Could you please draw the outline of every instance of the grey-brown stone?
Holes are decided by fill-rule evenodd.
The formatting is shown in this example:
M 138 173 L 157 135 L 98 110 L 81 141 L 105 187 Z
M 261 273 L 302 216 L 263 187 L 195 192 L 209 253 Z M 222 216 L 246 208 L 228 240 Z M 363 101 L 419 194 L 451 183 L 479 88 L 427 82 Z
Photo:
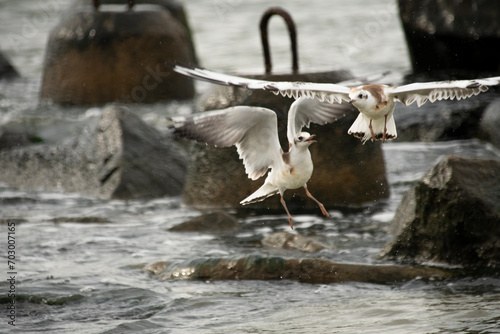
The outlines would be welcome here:
M 104 198 L 126 199 L 156 197 L 168 195 L 179 195 L 183 188 L 186 164 L 185 152 L 173 141 L 162 136 L 157 130 L 146 124 L 136 115 L 126 108 L 111 106 L 104 109 L 100 117 L 75 138 L 67 138 L 58 144 L 36 144 L 0 150 L 0 181 L 16 188 L 31 190 L 43 189 L 57 191 L 76 192 Z
M 194 97 L 194 85 L 190 79 L 172 72 L 165 63 L 178 61 L 191 64 L 197 63 L 186 19 L 178 20 L 179 13 L 173 14 L 165 8 L 160 7 L 149 10 L 108 11 L 104 10 L 95 10 L 88 1 L 86 5 L 75 3 L 73 8 L 65 12 L 58 25 L 52 29 L 48 40 L 40 95 L 42 99 L 62 104 L 101 104 L 109 102 L 148 103 L 172 99 L 186 99 Z
M 216 233 L 221 232 L 231 232 L 238 231 L 240 227 L 237 219 L 230 215 L 226 213 L 221 211 L 216 211 L 218 212 L 213 212 L 202 215 L 176 225 L 169 229 L 169 231 L 178 232 L 212 232 Z
M 388 284 L 408 281 L 419 278 L 425 280 L 446 278 L 454 275 L 454 271 L 431 267 L 416 267 L 392 265 L 345 264 L 332 262 L 325 259 L 287 259 L 279 257 L 266 257 L 255 255 L 251 255 L 246 257 L 231 259 L 220 258 L 200 259 L 193 260 L 185 263 L 162 266 L 162 270 L 148 270 L 155 273 L 159 279 L 167 280 L 178 279 L 212 280 L 279 280 L 283 279 L 294 280 L 305 283 L 324 284 L 348 282 L 363 282 L 381 284 Z
M 164 261 L 160 261 L 147 266 L 143 269 L 146 271 L 150 273 L 150 274 L 157 275 L 165 271 L 167 268 L 169 264 L 168 262 Z
M 93 224 L 105 224 L 110 223 L 112 222 L 108 219 L 103 217 L 93 216 L 85 216 L 81 217 L 57 217 L 50 219 L 44 221 L 58 223 L 72 223 Z
M 468 267 L 487 266 L 497 267 L 500 263 L 500 161 L 463 158 L 456 156 L 447 156 L 435 166 L 429 170 L 416 186 L 406 192 L 396 212 L 391 228 L 395 236 L 393 241 L 387 244 L 381 255 L 387 258 L 407 262 L 421 263 L 431 261 Z
M 270 248 L 285 249 L 293 249 L 309 253 L 315 253 L 330 247 L 318 241 L 312 237 L 304 236 L 299 234 L 295 234 L 287 232 L 276 232 L 266 237 L 262 240 L 262 244 L 266 247 Z

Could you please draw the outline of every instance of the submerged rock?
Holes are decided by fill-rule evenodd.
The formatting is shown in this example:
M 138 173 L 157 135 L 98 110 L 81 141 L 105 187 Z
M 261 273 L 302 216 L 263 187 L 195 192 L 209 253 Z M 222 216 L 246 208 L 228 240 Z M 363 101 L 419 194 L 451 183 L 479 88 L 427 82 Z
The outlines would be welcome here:
M 423 72 L 454 69 L 482 72 L 500 71 L 500 59 L 498 55 L 500 51 L 500 1 L 452 1 L 430 0 L 398 0 L 400 15 L 407 42 L 411 60 L 414 72 Z
M 362 145 L 359 140 L 347 134 L 348 129 L 354 121 L 358 114 L 349 104 L 342 104 L 337 107 L 345 109 L 346 116 L 335 123 L 321 126 L 313 124 L 308 132 L 316 134 L 317 142 L 310 147 L 315 170 L 307 187 L 313 195 L 329 209 L 336 207 L 359 206 L 389 197 L 389 189 L 386 177 L 384 156 L 379 142 Z M 222 148 L 193 144 L 191 152 L 191 159 L 187 173 L 183 197 L 183 202 L 187 205 L 198 209 L 215 208 L 232 208 L 242 210 L 261 210 L 281 212 L 283 209 L 278 196 L 243 207 L 238 203 L 262 185 L 264 178 L 254 181 L 250 180 L 245 173 L 243 165 L 234 147 Z M 232 87 L 222 87 L 218 86 L 206 94 L 199 103 L 201 110 L 220 109 L 236 105 L 260 106 L 269 108 L 277 112 L 280 143 L 287 143 L 286 132 L 287 114 L 293 99 L 277 96 L 265 91 L 254 91 Z M 303 189 L 289 190 L 284 194 L 290 213 L 305 212 L 321 213 L 316 204 L 306 196 Z M 265 76 L 269 80 L 292 80 L 327 82 L 335 82 L 346 78 L 346 72 L 337 72 L 327 74 L 308 74 L 297 76 Z M 285 151 L 289 148 L 283 147 Z
M 191 79 L 173 72 L 164 64 L 177 61 L 189 64 L 196 64 L 196 57 L 187 22 L 183 12 L 178 6 L 167 5 L 175 1 L 157 0 L 152 2 L 161 5 L 145 10 L 125 10 L 125 2 L 121 11 L 114 11 L 103 9 L 95 10 L 89 2 L 75 1 L 69 10 L 65 11 L 58 25 L 50 32 L 44 64 L 44 70 L 40 95 L 42 99 L 62 104 L 101 104 L 111 102 L 138 103 L 147 103 L 172 99 L 188 99 L 194 97 L 194 86 Z
M 46 220 L 44 220 L 48 222 L 59 223 L 86 223 L 93 224 L 91 223 L 105 224 L 110 223 L 112 222 L 108 219 L 103 217 L 89 216 L 85 216 L 81 217 L 58 217 Z
M 98 122 L 88 127 L 76 138 L 69 138 L 56 145 L 42 144 L 32 145 L 0 150 L 0 181 L 16 188 L 31 190 L 41 189 L 81 193 L 104 198 L 128 199 L 181 194 L 184 182 L 186 163 L 186 156 L 174 141 L 165 138 L 128 109 L 116 106 L 111 106 L 104 109 Z
M 218 212 L 207 213 L 184 222 L 170 228 L 169 231 L 180 232 L 221 232 L 236 231 L 240 229 L 240 227 L 237 219 L 230 215 L 226 213 L 221 211 L 216 211 Z
M 270 235 L 266 237 L 262 240 L 262 244 L 266 247 L 270 248 L 291 249 L 295 249 L 303 252 L 314 253 L 318 252 L 325 249 L 330 248 L 313 238 L 297 234 L 293 234 L 288 232 L 278 232 Z
M 468 267 L 485 266 L 499 267 L 500 260 L 500 161 L 471 159 L 454 156 L 447 156 L 434 167 L 430 169 L 415 187 L 406 192 L 396 212 L 391 228 L 395 236 L 393 241 L 387 244 L 381 255 L 386 258 L 407 262 L 415 262 L 420 263 L 432 261 Z
M 161 261 L 152 264 L 145 267 L 144 270 L 150 273 L 150 274 L 157 275 L 165 271 L 169 265 L 170 263 L 165 261 Z
M 276 280 L 287 279 L 306 283 L 321 284 L 338 283 L 354 281 L 381 284 L 388 284 L 407 281 L 415 279 L 440 279 L 454 275 L 453 271 L 430 267 L 415 267 L 391 265 L 373 265 L 336 263 L 323 259 L 287 259 L 279 257 L 264 257 L 255 255 L 234 259 L 217 258 L 193 260 L 183 264 L 176 264 L 165 266 L 163 271 L 155 270 L 148 270 L 164 280 L 181 279 L 214 280 Z
M 28 145 L 33 143 L 32 136 L 25 132 L 20 132 L 12 131 L 7 128 L 0 128 L 0 150 L 8 149 L 12 149 L 18 147 Z
M 19 77 L 19 74 L 3 54 L 4 53 L 0 52 L 0 79 L 10 79 Z
M 500 147 L 500 99 L 497 99 L 490 104 L 486 109 L 483 114 L 480 123 L 480 137 L 490 142 L 499 149 Z
M 25 219 L 17 218 L 0 218 L 0 225 L 5 225 L 14 224 L 18 225 L 17 224 L 29 222 Z

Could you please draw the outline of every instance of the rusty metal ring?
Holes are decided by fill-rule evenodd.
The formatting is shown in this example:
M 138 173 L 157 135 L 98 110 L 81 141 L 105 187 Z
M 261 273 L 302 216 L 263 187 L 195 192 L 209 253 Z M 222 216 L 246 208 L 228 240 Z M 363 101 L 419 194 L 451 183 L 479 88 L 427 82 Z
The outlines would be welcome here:
M 270 75 L 272 68 L 271 58 L 270 53 L 268 35 L 268 30 L 267 28 L 270 17 L 274 15 L 278 15 L 282 17 L 287 25 L 289 33 L 291 45 L 292 59 L 292 70 L 295 75 L 298 71 L 298 62 L 297 41 L 297 37 L 295 25 L 292 18 L 289 13 L 280 7 L 272 7 L 265 11 L 261 18 L 260 25 L 261 40 L 264 54 L 265 66 L 265 73 Z

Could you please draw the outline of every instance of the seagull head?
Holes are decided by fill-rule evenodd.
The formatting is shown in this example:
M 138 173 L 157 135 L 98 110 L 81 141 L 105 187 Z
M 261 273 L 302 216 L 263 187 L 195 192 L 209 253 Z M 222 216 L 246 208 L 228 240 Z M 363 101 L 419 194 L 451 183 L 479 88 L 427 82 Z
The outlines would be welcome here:
M 354 88 L 356 89 L 352 89 L 349 95 L 350 101 L 350 103 L 354 105 L 356 108 L 364 110 L 374 108 L 377 104 L 378 103 L 373 95 L 370 91 L 358 88 Z
M 294 141 L 296 146 L 306 148 L 313 143 L 317 141 L 314 140 L 315 136 L 314 134 L 310 134 L 307 132 L 298 132 L 296 136 Z

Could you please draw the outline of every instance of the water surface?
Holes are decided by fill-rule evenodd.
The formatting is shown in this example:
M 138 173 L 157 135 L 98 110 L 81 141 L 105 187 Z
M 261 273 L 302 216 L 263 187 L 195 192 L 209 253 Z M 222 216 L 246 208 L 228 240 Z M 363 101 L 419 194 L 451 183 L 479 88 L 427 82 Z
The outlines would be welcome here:
M 182 262 L 205 257 L 240 257 L 251 254 L 292 257 L 318 257 L 341 262 L 375 263 L 378 252 L 391 237 L 386 230 L 403 195 L 425 172 L 447 154 L 500 159 L 499 151 L 477 140 L 433 143 L 415 143 L 393 142 L 383 145 L 392 197 L 382 203 L 368 205 L 359 212 L 344 213 L 332 210 L 330 219 L 314 215 L 297 215 L 294 233 L 314 235 L 333 248 L 313 254 L 261 248 L 260 240 L 271 233 L 290 230 L 285 215 L 252 216 L 240 219 L 241 231 L 225 234 L 167 232 L 169 228 L 200 213 L 183 206 L 180 197 L 125 201 L 96 199 L 80 195 L 39 190 L 26 192 L 0 184 L 0 219 L 16 223 L 17 331 L 25 333 L 302 333 L 500 333 L 500 281 L 498 277 L 470 277 L 451 281 L 425 282 L 418 279 L 398 286 L 350 283 L 324 285 L 299 283 L 291 281 L 163 281 L 144 273 L 142 266 L 159 261 Z M 372 0 L 334 1 L 315 0 L 307 1 L 275 1 L 289 11 L 297 23 L 301 69 L 308 71 L 347 68 L 360 75 L 390 70 L 402 74 L 409 70 L 407 51 L 393 1 Z M 47 34 L 68 4 L 69 0 L 53 0 L 42 3 L 34 0 L 16 1 L 0 1 L 0 47 L 21 73 L 22 79 L 12 82 L 0 82 L 0 123 L 20 127 L 36 128 L 47 142 L 57 142 L 59 136 L 76 135 L 89 120 L 100 116 L 101 108 L 68 108 L 38 103 L 38 94 Z M 244 73 L 263 73 L 263 64 L 257 27 L 261 14 L 269 5 L 264 1 L 184 1 L 200 61 L 203 66 L 217 70 Z M 279 19 L 272 19 L 270 32 L 275 71 L 286 72 L 291 65 L 284 26 Z M 163 104 L 133 106 L 144 120 L 164 131 L 165 116 L 191 110 L 191 104 Z M 2 235 L 1 296 L 4 306 L 7 289 L 6 245 L 7 225 L 1 224 L 0 229 Z M 52 222 L 60 217 L 99 217 L 108 223 Z M 0 333 L 13 332 L 5 314 L 0 319 Z M 204 84 L 198 84 L 200 92 L 208 87 Z

